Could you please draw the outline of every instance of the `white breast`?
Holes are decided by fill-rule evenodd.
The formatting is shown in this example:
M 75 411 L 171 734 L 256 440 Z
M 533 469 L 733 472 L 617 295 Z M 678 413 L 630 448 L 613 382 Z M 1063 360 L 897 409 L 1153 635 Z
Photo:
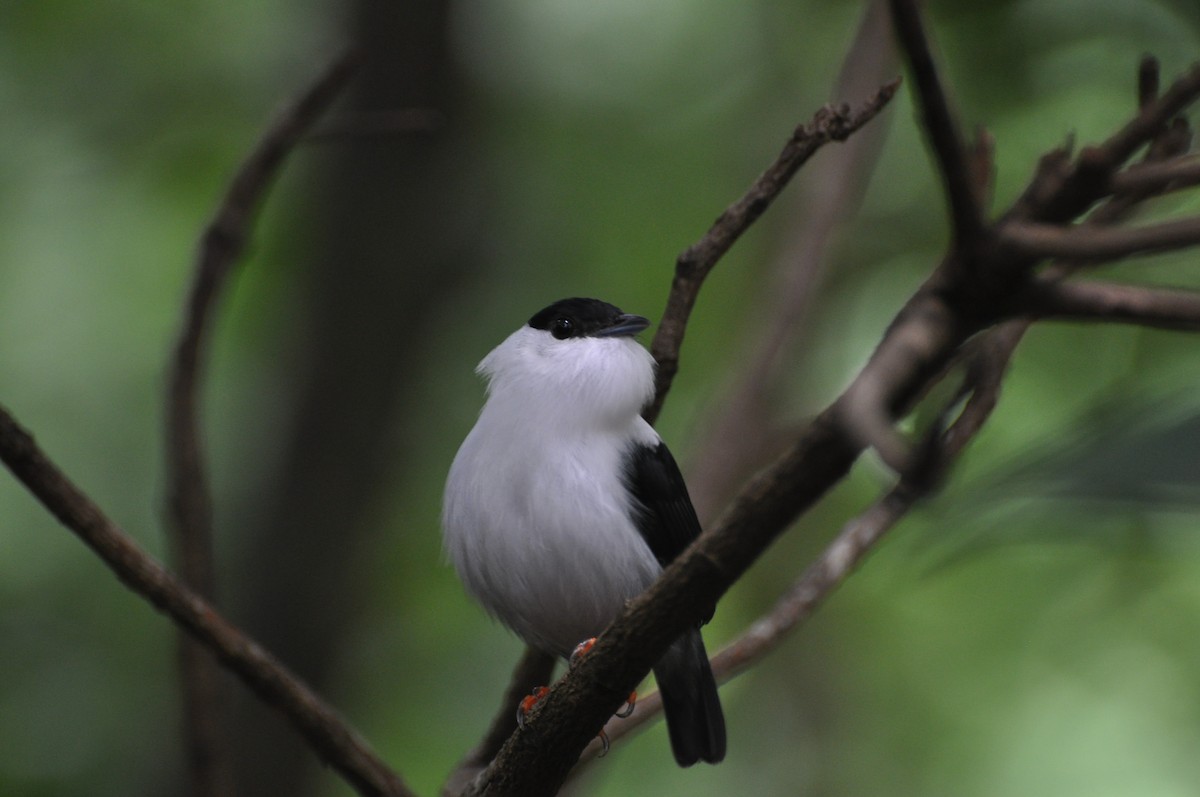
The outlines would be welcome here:
M 565 656 L 578 642 L 600 633 L 627 601 L 649 586 L 661 569 L 630 519 L 624 485 L 617 480 L 622 452 L 600 440 L 581 440 L 540 450 L 515 438 L 500 446 L 477 426 L 464 442 L 449 473 L 444 512 L 445 548 L 467 590 L 488 610 L 533 646 Z M 599 480 L 593 474 L 612 474 Z
M 533 647 L 566 656 L 580 641 L 600 633 L 627 601 L 648 587 L 661 568 L 631 520 L 629 495 L 622 478 L 622 460 L 633 441 L 657 441 L 657 433 L 636 415 L 653 378 L 648 353 L 630 339 L 599 341 L 620 355 L 604 361 L 638 374 L 628 397 L 618 395 L 630 379 L 590 386 L 577 377 L 557 393 L 552 379 L 531 382 L 544 388 L 533 392 L 523 389 L 529 382 L 505 382 L 512 369 L 505 357 L 520 357 L 521 368 L 537 364 L 515 347 L 528 347 L 531 335 L 518 331 L 480 365 L 492 378 L 490 395 L 478 421 L 459 450 L 448 476 L 443 511 L 444 549 L 470 594 Z M 622 402 L 619 412 L 596 413 L 573 397 L 603 395 L 606 407 L 615 406 L 614 395 Z

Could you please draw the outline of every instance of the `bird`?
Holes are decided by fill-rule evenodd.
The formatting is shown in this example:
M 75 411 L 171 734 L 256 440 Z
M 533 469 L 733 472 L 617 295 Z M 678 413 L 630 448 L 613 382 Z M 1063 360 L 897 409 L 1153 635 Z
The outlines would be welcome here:
M 654 395 L 655 358 L 634 338 L 651 323 L 597 298 L 566 298 L 547 305 L 486 355 L 475 370 L 486 380 L 486 401 L 449 468 L 443 499 L 443 548 L 470 597 L 530 646 L 567 660 L 580 643 L 598 636 L 630 600 L 642 592 L 700 534 L 700 526 L 679 467 L 661 437 L 640 413 Z M 720 762 L 726 754 L 725 719 L 698 623 L 673 642 L 654 667 L 673 753 L 679 766 Z

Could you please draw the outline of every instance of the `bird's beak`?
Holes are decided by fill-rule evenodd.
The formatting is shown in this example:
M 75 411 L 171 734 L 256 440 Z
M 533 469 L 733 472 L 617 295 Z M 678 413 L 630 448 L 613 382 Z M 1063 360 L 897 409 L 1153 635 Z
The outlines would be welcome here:
M 633 336 L 650 326 L 650 322 L 646 317 L 630 314 L 622 314 L 615 319 L 612 325 L 597 331 L 593 335 L 602 337 L 617 336 Z

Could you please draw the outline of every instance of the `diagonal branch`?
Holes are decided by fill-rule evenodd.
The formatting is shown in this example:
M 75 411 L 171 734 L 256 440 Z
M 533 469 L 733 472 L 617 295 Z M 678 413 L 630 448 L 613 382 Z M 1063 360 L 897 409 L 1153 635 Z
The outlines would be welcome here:
M 948 286 L 963 270 L 955 265 L 958 261 L 949 257 L 903 307 L 870 359 L 851 383 L 837 404 L 840 421 L 858 445 L 873 448 L 887 466 L 902 475 L 918 462 L 908 441 L 894 426 L 895 419 L 904 415 L 926 386 L 953 358 L 955 349 L 984 322 L 948 301 Z
M 280 710 L 323 759 L 339 772 L 365 797 L 411 797 L 412 793 L 404 783 L 334 711 L 274 657 L 224 618 L 206 601 L 144 551 L 50 461 L 31 437 L 6 410 L 0 407 L 0 460 L 51 513 L 95 552 L 126 585 L 206 645 L 231 670 L 266 703 Z
M 923 121 L 942 176 L 953 232 L 953 248 L 963 252 L 972 252 L 985 230 L 980 198 L 955 116 L 951 109 L 948 95 L 942 83 L 916 0 L 890 0 L 898 38 L 912 70 L 916 94 L 921 108 Z
M 823 146 L 832 141 L 843 141 L 880 113 L 898 90 L 899 79 L 883 86 L 859 108 L 824 106 L 808 123 L 796 128 L 777 158 L 755 181 L 742 197 L 724 211 L 700 240 L 682 252 L 677 259 L 674 278 L 664 313 L 651 345 L 651 352 L 658 364 L 655 399 L 643 414 L 650 423 L 657 418 L 678 368 L 679 355 L 689 318 L 704 280 L 719 260 L 772 203 L 799 169 Z
M 721 684 L 740 674 L 778 647 L 790 633 L 809 619 L 832 592 L 852 573 L 888 532 L 925 496 L 938 487 L 937 479 L 924 479 L 914 482 L 901 482 L 871 507 L 849 523 L 766 614 L 750 626 L 748 630 L 712 656 L 712 668 Z M 1004 372 L 1031 321 L 1023 318 L 999 325 L 973 340 L 962 391 L 970 395 L 958 418 L 941 435 L 931 440 L 933 460 L 941 473 L 948 468 L 981 429 L 997 405 Z M 625 721 L 615 717 L 605 725 L 605 731 L 613 742 L 640 729 L 661 712 L 661 700 L 656 692 L 639 698 L 634 714 Z M 584 752 L 583 760 L 599 754 L 599 745 L 592 742 Z
M 191 288 L 170 369 L 166 417 L 168 535 L 173 557 L 185 582 L 210 601 L 215 593 L 212 536 L 212 514 L 199 430 L 198 410 L 202 363 L 212 312 L 230 271 L 244 249 L 249 236 L 255 210 L 292 148 L 347 84 L 357 67 L 357 58 L 348 52 L 334 61 L 298 98 L 281 112 L 236 173 L 199 243 Z M 214 663 L 196 643 L 184 637 L 179 650 L 191 792 L 195 795 L 232 794 L 232 780 L 222 724 L 222 696 Z

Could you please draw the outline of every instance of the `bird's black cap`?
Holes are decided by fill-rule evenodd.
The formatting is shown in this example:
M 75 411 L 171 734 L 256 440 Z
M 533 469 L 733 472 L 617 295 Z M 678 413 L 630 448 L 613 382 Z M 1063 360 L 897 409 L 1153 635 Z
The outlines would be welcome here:
M 547 330 L 557 339 L 579 338 L 590 336 L 632 336 L 648 327 L 650 322 L 644 317 L 624 313 L 614 305 L 596 299 L 584 298 L 568 298 L 553 303 L 529 318 L 528 325 L 534 329 Z

